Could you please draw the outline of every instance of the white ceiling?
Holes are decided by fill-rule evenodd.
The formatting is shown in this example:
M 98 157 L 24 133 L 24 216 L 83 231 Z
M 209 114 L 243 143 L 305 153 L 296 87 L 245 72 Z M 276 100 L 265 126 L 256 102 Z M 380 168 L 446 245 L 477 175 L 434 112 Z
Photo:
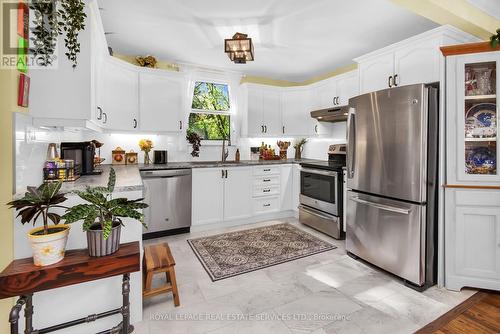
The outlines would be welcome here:
M 100 0 L 101 14 L 105 31 L 113 33 L 107 35 L 108 43 L 116 53 L 131 55 L 151 54 L 162 60 L 198 65 L 241 72 L 245 74 L 292 81 L 302 81 L 352 63 L 353 58 L 433 28 L 436 24 L 386 0 L 177 0 Z M 248 33 L 255 45 L 255 61 L 244 64 L 232 64 L 223 51 L 223 40 L 232 36 L 235 32 Z

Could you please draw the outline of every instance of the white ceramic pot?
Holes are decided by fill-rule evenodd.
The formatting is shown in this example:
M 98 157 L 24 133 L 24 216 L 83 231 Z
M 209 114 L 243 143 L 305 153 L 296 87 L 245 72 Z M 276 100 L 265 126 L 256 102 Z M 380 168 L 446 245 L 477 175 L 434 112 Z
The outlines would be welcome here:
M 43 230 L 43 226 L 32 230 L 27 234 L 32 247 L 34 263 L 37 266 L 45 266 L 56 263 L 63 259 L 64 257 L 70 226 L 68 225 L 61 224 L 57 225 L 51 225 L 49 226 L 49 234 L 46 235 L 42 234 L 36 234 Z M 56 229 L 61 230 L 50 234 L 50 231 Z

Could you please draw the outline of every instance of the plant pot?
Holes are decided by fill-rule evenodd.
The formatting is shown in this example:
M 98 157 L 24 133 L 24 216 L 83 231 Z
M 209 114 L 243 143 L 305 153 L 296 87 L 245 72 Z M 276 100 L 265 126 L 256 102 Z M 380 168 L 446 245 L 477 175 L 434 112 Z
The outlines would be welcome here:
M 121 225 L 119 222 L 114 222 L 111 232 L 107 240 L 104 239 L 103 232 L 101 228 L 100 224 L 94 224 L 87 232 L 87 239 L 89 254 L 90 256 L 99 257 L 110 255 L 114 253 L 118 250 L 120 245 Z
M 30 241 L 33 253 L 34 264 L 37 266 L 47 266 L 61 261 L 64 257 L 70 226 L 68 225 L 61 224 L 57 225 L 49 225 L 49 234 L 38 234 L 43 232 L 44 226 L 33 229 L 27 234 Z

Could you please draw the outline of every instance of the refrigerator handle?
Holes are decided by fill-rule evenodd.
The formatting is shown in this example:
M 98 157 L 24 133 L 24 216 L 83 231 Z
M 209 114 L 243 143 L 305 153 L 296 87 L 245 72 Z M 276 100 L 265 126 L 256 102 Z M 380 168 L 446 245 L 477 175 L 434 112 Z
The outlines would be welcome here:
M 347 121 L 347 177 L 351 179 L 354 175 L 355 153 L 355 113 L 356 115 L 355 109 L 351 107 L 349 109 Z
M 354 196 L 350 198 L 352 201 L 370 206 L 383 210 L 402 214 L 409 215 L 411 210 L 392 206 L 373 202 L 366 200 L 364 200 L 358 197 Z

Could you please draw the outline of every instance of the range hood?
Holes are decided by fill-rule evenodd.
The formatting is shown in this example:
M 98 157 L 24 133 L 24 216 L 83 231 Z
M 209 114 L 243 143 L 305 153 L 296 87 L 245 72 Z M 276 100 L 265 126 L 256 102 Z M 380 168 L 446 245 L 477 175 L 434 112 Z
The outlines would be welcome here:
M 317 110 L 311 112 L 311 117 L 317 119 L 318 121 L 329 122 L 339 122 L 346 121 L 348 114 L 349 108 L 346 104 L 346 106 L 337 107 Z

